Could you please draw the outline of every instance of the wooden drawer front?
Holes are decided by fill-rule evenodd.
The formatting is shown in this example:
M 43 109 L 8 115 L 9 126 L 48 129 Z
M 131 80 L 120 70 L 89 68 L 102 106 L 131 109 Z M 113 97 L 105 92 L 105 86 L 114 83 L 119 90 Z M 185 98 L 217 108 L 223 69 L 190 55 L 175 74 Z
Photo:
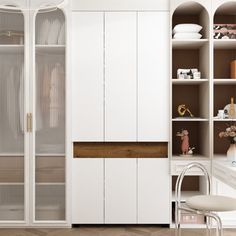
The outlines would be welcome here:
M 167 158 L 168 152 L 168 143 L 164 142 L 151 142 L 153 143 L 147 142 L 74 142 L 74 158 L 163 158 L 163 157 Z

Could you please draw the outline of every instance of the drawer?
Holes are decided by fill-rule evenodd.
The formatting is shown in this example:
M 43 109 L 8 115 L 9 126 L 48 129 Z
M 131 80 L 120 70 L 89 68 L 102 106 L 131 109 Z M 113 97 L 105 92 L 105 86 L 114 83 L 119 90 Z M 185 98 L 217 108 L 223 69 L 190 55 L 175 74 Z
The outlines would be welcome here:
M 171 165 L 171 174 L 174 175 L 179 175 L 182 171 L 185 166 L 188 165 L 193 162 L 197 162 L 203 164 L 207 169 L 210 173 L 210 161 L 206 161 L 200 160 L 201 161 L 183 160 L 172 160 Z M 203 173 L 199 168 L 195 167 L 191 169 L 185 174 L 188 175 L 203 175 Z

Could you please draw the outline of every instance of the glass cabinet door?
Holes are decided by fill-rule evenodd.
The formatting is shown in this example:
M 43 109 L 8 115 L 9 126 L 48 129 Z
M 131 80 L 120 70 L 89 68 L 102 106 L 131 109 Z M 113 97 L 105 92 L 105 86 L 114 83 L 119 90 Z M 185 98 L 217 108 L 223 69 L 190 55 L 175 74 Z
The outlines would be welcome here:
M 58 9 L 38 11 L 35 24 L 35 71 L 35 114 L 36 118 L 35 131 L 35 221 L 60 221 L 65 220 L 65 117 L 65 29 L 65 17 L 63 12 Z
M 24 132 L 24 102 L 25 98 L 24 93 L 25 80 L 24 65 L 24 16 L 22 12 L 11 7 L 11 10 L 0 9 L 0 221 L 21 221 L 25 220 L 24 194 L 25 190 L 24 177 L 25 156 L 24 151 L 24 141 L 25 137 Z

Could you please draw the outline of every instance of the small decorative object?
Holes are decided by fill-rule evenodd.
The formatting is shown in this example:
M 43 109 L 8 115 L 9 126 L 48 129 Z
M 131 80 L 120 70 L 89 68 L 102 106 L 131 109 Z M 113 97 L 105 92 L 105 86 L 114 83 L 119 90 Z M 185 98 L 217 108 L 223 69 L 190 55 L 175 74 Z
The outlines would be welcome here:
M 229 118 L 228 111 L 227 109 L 224 109 L 224 118 Z
M 182 155 L 180 156 L 185 156 L 189 155 L 189 138 L 188 134 L 189 134 L 188 130 L 182 130 L 181 132 L 177 132 L 176 136 L 181 137 L 182 142 L 181 147 Z
M 188 113 L 190 116 L 190 117 L 194 117 L 194 116 L 191 112 L 188 107 L 187 108 L 185 104 L 181 104 L 180 106 L 179 104 L 177 111 L 178 109 L 178 113 L 182 118 L 184 116 L 187 111 Z
M 236 161 L 236 143 L 235 145 L 236 141 L 236 126 L 234 125 L 231 126 L 226 128 L 226 130 L 219 133 L 219 137 L 222 138 L 227 138 L 230 142 L 230 146 L 227 152 L 227 159 L 230 161 Z
M 218 110 L 218 115 L 216 116 L 220 119 L 224 119 L 225 117 L 225 111 L 223 110 Z
M 236 60 L 233 60 L 231 63 L 231 79 L 236 79 Z
M 214 32 L 214 39 L 236 39 L 236 24 L 214 24 L 214 28 L 213 26 Z
M 235 118 L 235 112 L 234 99 L 235 98 L 231 97 L 231 104 L 230 102 L 229 113 L 228 111 L 229 115 L 230 120 L 231 119 Z
M 188 154 L 189 155 L 193 155 L 193 151 L 195 148 L 196 147 L 191 147 L 193 148 L 189 147 Z
M 225 118 L 233 119 L 236 118 L 236 111 L 234 117 L 231 117 L 230 114 L 230 108 L 232 113 L 234 109 L 235 112 L 236 110 L 236 104 L 227 104 L 224 108 L 225 114 Z M 234 99 L 232 99 L 231 102 L 232 103 Z
M 193 73 L 193 79 L 201 79 L 201 72 L 197 72 L 199 71 Z
M 178 69 L 177 72 L 177 79 L 199 79 L 201 78 L 201 74 L 198 70 L 197 68 L 193 68 L 191 69 Z

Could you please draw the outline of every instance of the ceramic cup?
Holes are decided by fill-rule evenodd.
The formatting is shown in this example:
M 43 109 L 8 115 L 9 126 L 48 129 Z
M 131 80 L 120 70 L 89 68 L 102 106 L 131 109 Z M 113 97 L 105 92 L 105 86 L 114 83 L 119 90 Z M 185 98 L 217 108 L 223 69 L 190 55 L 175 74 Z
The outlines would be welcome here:
M 224 119 L 225 117 L 224 110 L 218 110 L 218 115 L 217 115 L 219 119 Z

